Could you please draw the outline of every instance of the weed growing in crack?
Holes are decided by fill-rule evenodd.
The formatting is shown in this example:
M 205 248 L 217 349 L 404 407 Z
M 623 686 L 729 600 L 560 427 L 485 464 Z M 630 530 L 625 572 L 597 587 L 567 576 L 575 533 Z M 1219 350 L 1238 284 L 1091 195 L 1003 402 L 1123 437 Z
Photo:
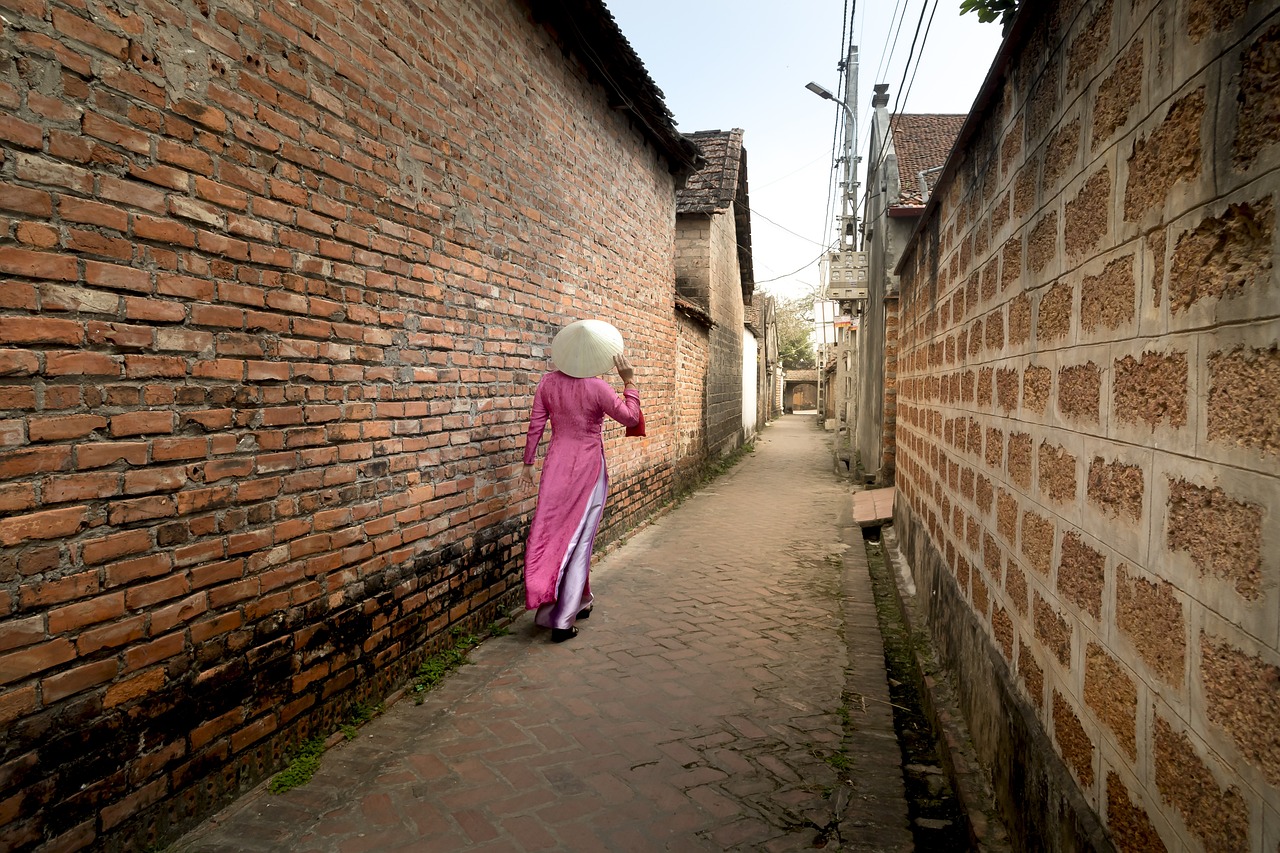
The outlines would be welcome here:
M 325 749 L 325 738 L 317 735 L 299 744 L 286 768 L 274 777 L 269 786 L 269 792 L 276 794 L 282 793 L 309 782 L 319 767 L 320 761 Z
M 461 628 L 451 630 L 453 645 L 427 658 L 419 667 L 410 688 L 417 705 L 422 703 L 424 693 L 439 684 L 448 673 L 467 663 L 466 654 L 481 642 L 480 638 L 464 634 Z M 307 783 L 317 771 L 326 747 L 326 737 L 317 735 L 297 745 L 291 755 L 288 765 L 272 779 L 269 788 L 270 793 L 280 794 Z M 385 711 L 384 703 L 359 702 L 352 707 L 348 716 L 337 728 L 348 742 L 354 739 L 360 727 Z M 495 620 L 485 631 L 487 637 L 505 636 L 511 632 Z
M 340 728 L 347 741 L 354 740 L 358 728 L 385 710 L 385 706 L 380 702 L 372 705 L 362 702 L 356 704 L 346 722 L 342 724 Z
M 463 635 L 461 629 L 456 628 L 451 632 L 454 639 L 453 645 L 430 656 L 421 663 L 417 671 L 411 688 L 416 704 L 422 704 L 426 692 L 439 684 L 449 673 L 467 663 L 466 654 L 481 642 L 475 635 Z

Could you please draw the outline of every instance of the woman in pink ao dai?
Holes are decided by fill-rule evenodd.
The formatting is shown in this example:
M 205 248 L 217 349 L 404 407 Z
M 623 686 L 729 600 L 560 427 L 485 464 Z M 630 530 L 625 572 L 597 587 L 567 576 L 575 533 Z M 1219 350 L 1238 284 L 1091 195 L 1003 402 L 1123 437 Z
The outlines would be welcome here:
M 588 575 L 594 540 L 600 524 L 607 495 L 608 475 L 604 455 L 602 428 L 605 415 L 629 428 L 627 434 L 642 435 L 643 417 L 631 367 L 620 354 L 612 362 L 625 386 L 621 399 L 610 384 L 597 376 L 575 377 L 558 370 L 546 374 L 536 388 L 520 478 L 522 488 L 533 485 L 536 452 L 549 419 L 553 432 L 545 455 L 536 506 L 526 546 L 525 563 L 526 608 L 536 609 L 535 624 L 552 629 L 552 642 L 561 642 L 577 635 L 575 620 L 589 616 L 592 604 Z

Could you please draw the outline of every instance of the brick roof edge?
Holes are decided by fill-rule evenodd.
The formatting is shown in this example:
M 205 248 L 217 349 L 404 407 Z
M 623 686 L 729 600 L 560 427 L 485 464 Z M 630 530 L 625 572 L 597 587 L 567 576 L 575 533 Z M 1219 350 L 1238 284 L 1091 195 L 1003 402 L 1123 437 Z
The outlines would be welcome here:
M 675 309 L 686 315 L 703 325 L 709 329 L 717 325 L 715 321 L 709 313 L 693 302 L 681 296 L 677 295 L 675 298 Z

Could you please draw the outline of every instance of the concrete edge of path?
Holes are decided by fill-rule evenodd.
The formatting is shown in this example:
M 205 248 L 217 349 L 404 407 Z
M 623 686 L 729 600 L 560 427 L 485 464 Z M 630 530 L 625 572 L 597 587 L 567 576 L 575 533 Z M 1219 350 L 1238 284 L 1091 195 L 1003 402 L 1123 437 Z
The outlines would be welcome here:
M 950 680 L 944 674 L 940 679 L 926 672 L 919 646 L 913 645 L 912 662 L 919 683 L 922 708 L 935 732 L 940 733 L 938 751 L 961 807 L 967 816 L 974 850 L 990 853 L 1011 853 L 1012 849 L 998 812 L 988 773 L 978 760 L 965 719 L 959 709 Z M 891 525 L 886 525 L 881 532 L 884 556 L 894 582 L 894 589 L 907 628 L 913 635 L 923 637 L 926 650 L 931 654 L 932 639 L 915 608 L 915 588 L 908 588 L 910 572 L 900 551 Z

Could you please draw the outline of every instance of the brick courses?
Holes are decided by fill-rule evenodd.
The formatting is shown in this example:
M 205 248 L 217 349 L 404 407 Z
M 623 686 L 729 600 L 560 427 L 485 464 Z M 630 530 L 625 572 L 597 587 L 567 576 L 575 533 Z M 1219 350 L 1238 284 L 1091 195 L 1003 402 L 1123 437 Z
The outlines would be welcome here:
M 0 778 L 0 848 L 145 847 L 174 833 L 279 767 L 288 744 L 333 730 L 354 702 L 379 700 L 456 628 L 475 629 L 518 601 L 522 538 L 533 500 L 511 497 L 529 402 L 555 328 L 581 315 L 607 316 L 626 334 L 646 406 L 649 438 L 629 441 L 610 428 L 611 502 L 601 542 L 617 536 L 672 495 L 676 397 L 670 365 L 680 332 L 673 304 L 674 150 L 642 122 L 610 107 L 605 85 L 565 38 L 525 6 L 503 2 L 357 6 L 182 5 L 64 6 L 37 0 L 8 5 L 0 46 L 11 60 L 0 72 L 0 277 L 0 718 L 6 730 L 0 766 L 41 768 Z M 660 101 L 640 105 L 662 118 Z
M 995 716 L 970 727 L 1002 734 L 1005 722 L 986 696 L 1019 695 L 1055 744 L 1053 758 L 1018 753 L 1040 773 L 1070 780 L 1122 849 L 1272 849 L 1280 840 L 1267 816 L 1280 810 L 1280 764 L 1268 733 L 1275 729 L 1280 599 L 1280 472 L 1276 341 L 1280 336 L 1280 286 L 1274 264 L 1276 198 L 1280 191 L 1280 137 L 1262 130 L 1275 105 L 1275 40 L 1280 14 L 1273 4 L 1213 2 L 1121 4 L 1102 1 L 1025 7 L 1010 38 L 1015 46 L 939 180 L 933 202 L 902 256 L 897 503 L 895 518 L 920 589 L 954 585 L 938 602 L 962 602 L 966 613 L 930 613 L 972 698 L 967 706 Z M 986 567 L 988 550 L 1004 551 L 1004 582 L 986 574 L 980 606 L 956 566 Z M 990 659 L 1014 657 L 1008 674 L 974 664 L 963 625 L 985 633 Z M 1007 288 L 991 286 L 989 272 L 999 260 L 1021 265 Z M 1009 744 L 994 733 L 982 747 L 997 764 Z M 976 376 L 973 393 L 960 393 L 951 372 Z

